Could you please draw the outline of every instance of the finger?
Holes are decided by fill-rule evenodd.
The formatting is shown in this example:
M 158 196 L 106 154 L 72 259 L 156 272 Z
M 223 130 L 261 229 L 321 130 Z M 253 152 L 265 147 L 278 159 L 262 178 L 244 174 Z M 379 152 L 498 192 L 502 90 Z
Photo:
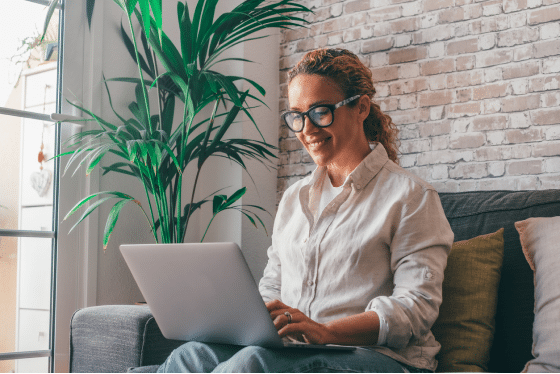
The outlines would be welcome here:
M 283 315 L 279 315 L 273 319 L 273 322 L 276 329 L 278 330 L 285 326 L 289 324 L 289 318 L 285 315 L 281 314 Z
M 289 308 L 288 306 L 283 303 L 279 300 L 276 299 L 266 303 L 265 304 L 269 312 L 280 309 L 285 309 Z

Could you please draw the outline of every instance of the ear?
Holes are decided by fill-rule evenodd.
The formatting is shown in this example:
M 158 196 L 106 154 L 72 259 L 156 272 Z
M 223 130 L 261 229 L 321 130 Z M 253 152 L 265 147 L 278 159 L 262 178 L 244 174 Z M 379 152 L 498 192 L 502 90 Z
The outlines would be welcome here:
M 362 95 L 359 99 L 358 103 L 359 113 L 358 115 L 361 123 L 362 122 L 368 117 L 371 107 L 371 100 L 369 96 L 367 95 Z

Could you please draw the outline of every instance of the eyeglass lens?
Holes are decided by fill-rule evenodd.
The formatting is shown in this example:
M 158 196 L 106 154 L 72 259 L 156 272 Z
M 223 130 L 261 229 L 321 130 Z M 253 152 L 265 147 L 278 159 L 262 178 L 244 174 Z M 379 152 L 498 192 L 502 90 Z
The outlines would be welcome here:
M 330 125 L 333 121 L 333 115 L 331 109 L 327 107 L 316 107 L 307 113 L 308 116 L 313 123 L 315 125 L 319 127 L 326 127 Z M 304 115 L 299 113 L 289 112 L 284 117 L 287 124 L 293 131 L 298 132 L 303 130 L 304 126 Z

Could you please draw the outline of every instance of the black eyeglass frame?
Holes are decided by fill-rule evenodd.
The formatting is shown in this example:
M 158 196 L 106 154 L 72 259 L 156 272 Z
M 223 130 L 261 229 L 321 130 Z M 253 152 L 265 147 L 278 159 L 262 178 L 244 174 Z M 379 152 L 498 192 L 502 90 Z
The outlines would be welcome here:
M 321 128 L 325 128 L 331 125 L 334 121 L 334 114 L 335 110 L 344 105 L 348 104 L 357 99 L 363 95 L 355 95 L 340 102 L 335 104 L 320 104 L 313 106 L 304 112 L 292 111 L 287 111 L 281 114 L 282 119 L 288 128 L 292 131 L 296 133 L 303 131 L 305 124 L 305 116 L 307 116 L 312 123 L 317 127 Z M 332 118 L 330 123 L 327 125 L 321 125 L 316 123 L 309 115 L 310 112 L 321 107 L 326 108 L 330 110 Z M 301 130 L 295 130 L 287 123 L 286 116 L 292 113 L 296 113 L 302 117 L 303 125 Z

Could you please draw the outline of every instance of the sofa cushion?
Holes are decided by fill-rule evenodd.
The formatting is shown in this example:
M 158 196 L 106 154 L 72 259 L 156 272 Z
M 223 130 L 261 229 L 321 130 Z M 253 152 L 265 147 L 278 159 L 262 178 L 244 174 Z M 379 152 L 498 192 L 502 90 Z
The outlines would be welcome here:
M 550 218 L 531 218 L 516 223 L 515 225 L 519 233 L 523 251 L 530 266 L 534 272 L 535 296 L 535 317 L 533 327 L 533 354 L 535 358 L 529 361 L 524 370 L 528 372 L 560 372 L 560 355 L 558 351 L 560 347 L 560 252 L 558 245 L 560 241 L 560 216 Z
M 533 273 L 524 257 L 514 223 L 532 217 L 551 217 L 560 215 L 560 190 L 541 190 L 539 191 L 481 191 L 457 193 L 440 193 L 441 202 L 457 241 L 468 239 L 480 235 L 494 232 L 504 226 L 504 255 L 500 285 L 498 292 L 498 303 L 496 315 L 496 328 L 488 371 L 499 372 L 520 372 L 531 358 L 534 297 Z
M 185 343 L 181 341 L 168 340 L 163 337 L 155 320 L 147 306 L 121 305 L 106 305 L 86 308 L 76 311 L 71 322 L 70 359 L 70 372 L 126 372 L 129 367 L 135 367 L 160 364 L 164 362 L 172 350 Z
M 503 228 L 494 233 L 480 236 L 467 240 L 455 242 L 450 253 L 445 271 L 443 285 L 443 300 L 440 310 L 440 315 L 431 330 L 442 347 L 438 357 L 437 372 L 482 372 L 487 371 L 491 346 L 493 341 L 498 289 L 504 249 Z

